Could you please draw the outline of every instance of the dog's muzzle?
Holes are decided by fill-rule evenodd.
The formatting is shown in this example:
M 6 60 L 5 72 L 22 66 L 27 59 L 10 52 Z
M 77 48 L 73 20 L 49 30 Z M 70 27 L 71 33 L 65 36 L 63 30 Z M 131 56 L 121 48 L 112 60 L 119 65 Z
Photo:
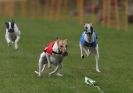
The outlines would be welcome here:
M 14 31 L 14 29 L 9 29 L 8 32 L 13 33 Z
M 65 53 L 62 53 L 63 56 L 68 56 L 68 52 L 63 52 Z

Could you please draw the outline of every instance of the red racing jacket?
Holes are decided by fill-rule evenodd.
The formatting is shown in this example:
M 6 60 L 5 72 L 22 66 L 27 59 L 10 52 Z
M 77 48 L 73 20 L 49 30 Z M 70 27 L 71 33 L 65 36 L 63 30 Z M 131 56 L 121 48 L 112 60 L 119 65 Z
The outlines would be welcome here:
M 53 47 L 56 41 L 52 41 L 47 45 L 49 46 L 45 47 L 43 51 L 51 55 L 52 55 L 53 51 Z

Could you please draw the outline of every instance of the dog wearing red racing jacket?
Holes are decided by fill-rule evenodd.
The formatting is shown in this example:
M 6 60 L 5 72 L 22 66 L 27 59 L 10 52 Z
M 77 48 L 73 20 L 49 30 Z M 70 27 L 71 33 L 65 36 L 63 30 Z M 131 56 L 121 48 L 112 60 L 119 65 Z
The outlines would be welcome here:
M 62 62 L 64 58 L 64 57 L 68 55 L 67 48 L 67 39 L 61 40 L 62 39 L 57 39 L 49 43 L 47 47 L 45 47 L 43 51 L 40 55 L 38 66 L 38 71 L 35 71 L 35 72 L 39 77 L 41 76 L 43 71 L 44 71 L 46 65 L 48 65 L 48 69 L 49 68 L 51 64 L 55 66 L 56 66 L 54 70 L 53 71 L 49 73 L 49 77 L 50 76 L 54 74 L 56 74 L 58 76 L 64 76 L 60 73 L 59 72 L 62 67 Z

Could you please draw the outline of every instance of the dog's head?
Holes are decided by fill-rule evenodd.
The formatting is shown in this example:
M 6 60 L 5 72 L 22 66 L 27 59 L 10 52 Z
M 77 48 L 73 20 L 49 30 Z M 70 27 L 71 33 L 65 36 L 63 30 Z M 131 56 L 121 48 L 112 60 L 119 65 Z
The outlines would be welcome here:
M 8 31 L 9 32 L 13 33 L 14 31 L 14 25 L 15 25 L 14 21 L 9 22 L 11 21 L 7 22 L 5 22 L 6 28 Z
M 86 34 L 90 34 L 90 36 L 93 32 L 93 27 L 91 23 L 87 23 L 84 25 L 84 29 Z
M 86 33 L 89 39 L 90 42 L 91 40 L 91 39 L 93 32 L 93 27 L 91 23 L 86 23 L 84 26 L 85 33 Z
M 69 55 L 68 54 L 67 47 L 68 47 L 68 43 L 67 39 L 63 39 L 65 40 L 58 40 L 58 46 L 60 50 L 62 55 L 65 56 Z

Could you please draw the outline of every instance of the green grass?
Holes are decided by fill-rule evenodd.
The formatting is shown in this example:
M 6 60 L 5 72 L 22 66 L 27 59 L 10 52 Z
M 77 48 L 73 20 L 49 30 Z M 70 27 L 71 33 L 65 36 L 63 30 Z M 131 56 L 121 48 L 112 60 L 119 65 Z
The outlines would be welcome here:
M 93 87 L 88 86 L 84 84 L 84 77 L 85 75 L 97 81 L 102 90 L 106 93 L 133 93 L 133 69 L 132 65 L 133 57 L 133 45 L 132 41 L 133 37 L 133 32 L 130 30 L 126 32 L 122 30 L 117 32 L 115 29 L 108 29 L 99 25 L 95 25 L 95 28 L 98 34 L 99 45 L 100 49 L 100 65 L 101 73 L 97 73 L 95 70 L 95 60 L 92 56 L 83 60 L 80 59 L 80 53 L 78 44 L 80 35 L 82 31 L 82 26 L 73 21 L 61 22 L 63 23 L 57 22 L 50 22 L 46 20 L 42 20 L 40 19 L 36 20 L 30 19 L 16 19 L 21 31 L 20 49 L 17 51 L 14 50 L 13 47 L 8 48 L 4 38 L 5 32 L 4 22 L 8 20 L 5 18 L 0 19 L 0 27 L 1 31 L 0 36 L 0 87 L 0 93 L 98 93 L 97 89 Z M 64 75 L 62 78 L 56 76 L 48 77 L 48 73 L 51 69 L 45 72 L 41 78 L 39 78 L 33 73 L 37 68 L 38 60 L 39 56 L 42 51 L 44 46 L 50 41 L 56 38 L 58 36 L 64 39 L 67 38 L 69 42 L 69 56 L 64 59 L 63 67 L 62 72 Z M 133 29 L 132 27 L 129 29 Z

